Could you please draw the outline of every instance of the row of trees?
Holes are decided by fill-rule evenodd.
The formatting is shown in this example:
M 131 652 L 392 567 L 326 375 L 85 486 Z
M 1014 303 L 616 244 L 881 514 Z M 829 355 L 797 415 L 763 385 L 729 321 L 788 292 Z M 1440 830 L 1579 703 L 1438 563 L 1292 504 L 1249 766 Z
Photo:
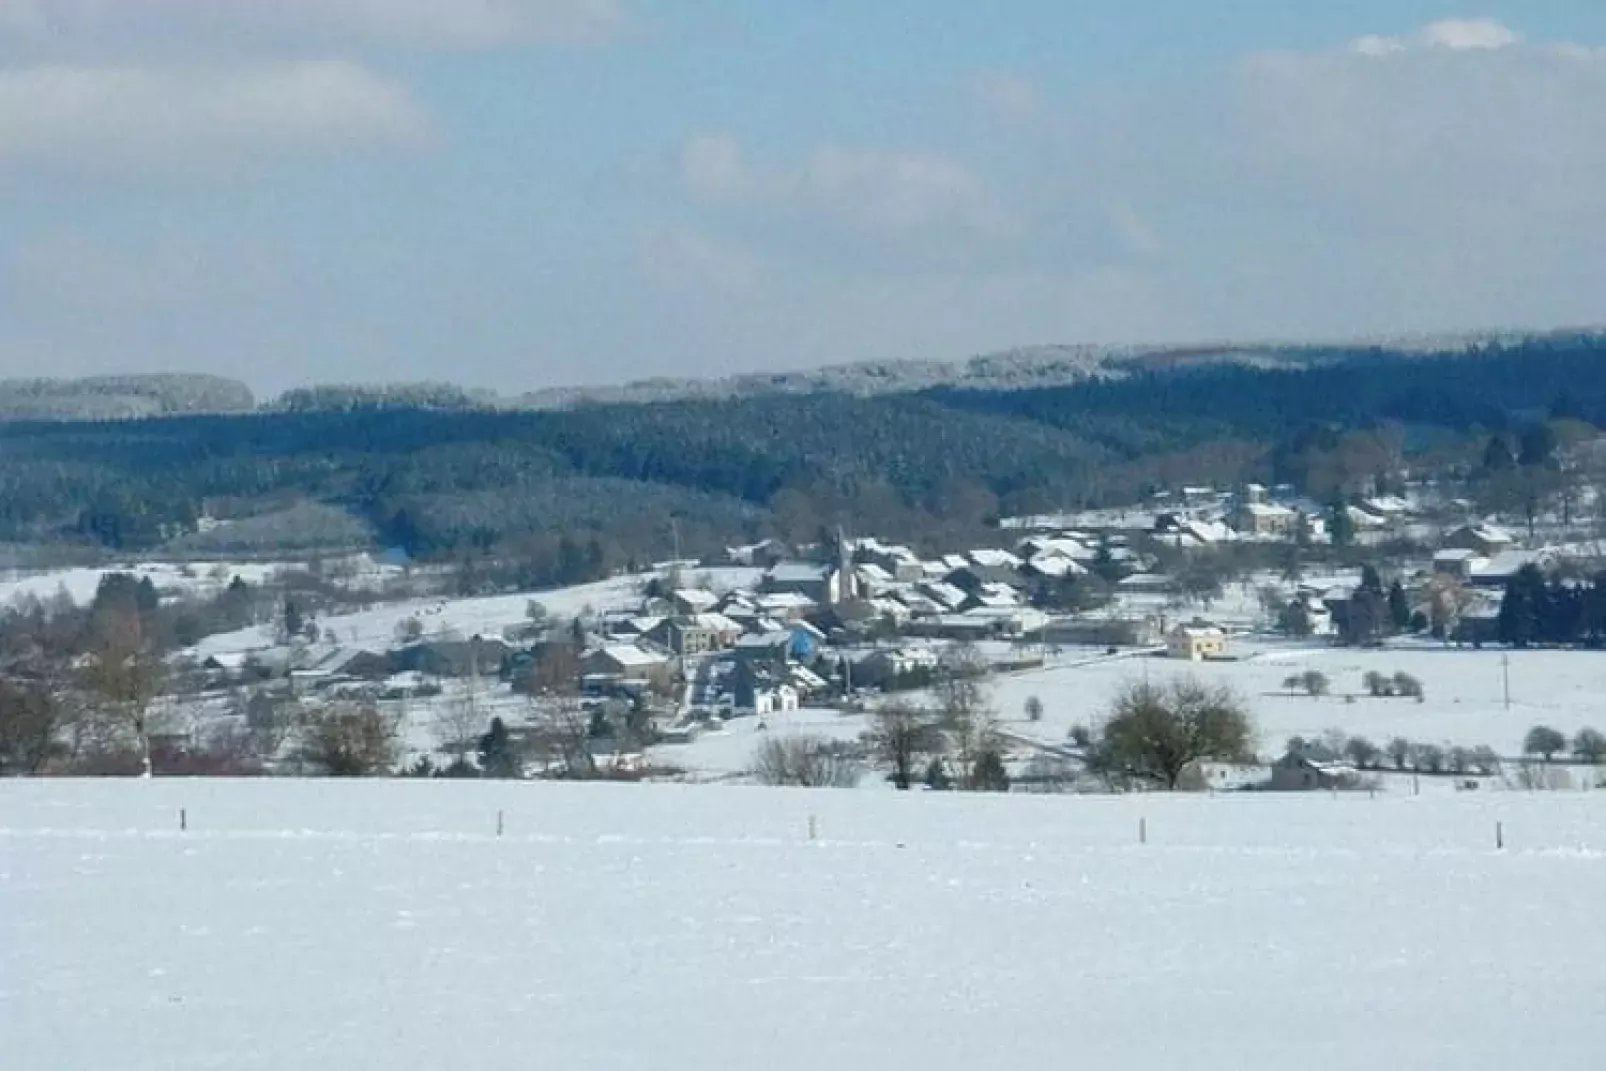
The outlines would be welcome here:
M 1548 577 L 1538 565 L 1530 563 L 1522 567 L 1507 584 L 1503 594 L 1497 622 L 1497 635 L 1500 642 L 1519 648 L 1550 644 L 1598 647 L 1606 644 L 1606 573 L 1583 579 L 1567 579 L 1559 575 Z

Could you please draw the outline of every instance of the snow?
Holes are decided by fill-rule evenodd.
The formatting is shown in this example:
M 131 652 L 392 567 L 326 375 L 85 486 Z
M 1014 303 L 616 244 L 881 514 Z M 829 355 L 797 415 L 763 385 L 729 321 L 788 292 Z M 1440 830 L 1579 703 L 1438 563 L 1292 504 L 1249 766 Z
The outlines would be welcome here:
M 1506 1070 L 1534 1062 L 1585 1067 L 1597 1057 L 1606 954 L 1597 893 L 1606 881 L 1606 796 L 1547 794 L 1407 799 L 1226 797 L 1085 799 L 628 786 L 414 782 L 33 782 L 0 783 L 0 1041 L 10 1066 L 76 1071 L 227 1068 L 660 1068 L 765 1066 L 768 1070 L 1041 1066 L 1247 1068 L 1289 1055 L 1309 1071 L 1375 1066 Z M 1508 849 L 1493 849 L 1498 820 Z
M 448 633 L 464 638 L 475 635 L 499 636 L 504 629 L 526 622 L 529 602 L 540 603 L 551 618 L 570 618 L 589 611 L 627 610 L 639 606 L 643 587 L 653 574 L 638 574 L 556 590 L 470 598 L 431 597 L 383 604 L 366 610 L 317 618 L 320 629 L 333 631 L 339 643 L 376 650 L 385 649 L 395 644 L 397 626 L 415 616 L 422 624 L 426 638 Z M 272 625 L 262 625 L 206 638 L 190 652 L 201 661 L 212 655 L 266 649 L 274 644 Z M 689 582 L 705 579 L 712 588 L 722 591 L 758 580 L 761 569 L 716 568 L 685 573 L 682 578 Z
M 12 571 L 0 573 L 0 604 L 30 597 L 48 601 L 63 589 L 79 606 L 91 602 L 104 575 L 117 572 L 129 573 L 138 578 L 149 578 L 159 592 L 215 592 L 237 575 L 248 583 L 259 584 L 288 563 L 256 562 L 199 562 L 188 565 L 153 562 L 144 562 L 108 567 L 86 567 L 41 571 Z
M 1163 681 L 1179 674 L 1233 687 L 1247 703 L 1258 725 L 1262 755 L 1273 757 L 1291 735 L 1314 737 L 1332 728 L 1367 737 L 1380 746 L 1396 735 L 1423 743 L 1494 747 L 1503 757 L 1519 756 L 1526 731 L 1541 722 L 1570 735 L 1587 725 L 1606 730 L 1606 714 L 1598 700 L 1606 679 L 1606 653 L 1584 651 L 1512 651 L 1457 649 L 1428 644 L 1405 644 L 1380 650 L 1337 649 L 1316 641 L 1308 645 L 1233 642 L 1228 653 L 1240 661 L 1193 663 L 1143 655 L 1083 659 L 1077 664 L 1001 677 L 995 683 L 993 700 L 1011 732 L 1047 742 L 1061 742 L 1075 723 L 1097 724 L 1119 690 L 1136 680 Z M 1369 670 L 1389 675 L 1403 670 L 1424 682 L 1425 702 L 1365 697 L 1361 679 Z M 1310 668 L 1330 677 L 1333 695 L 1322 700 L 1287 693 L 1281 682 Z M 1034 695 L 1043 700 L 1043 721 L 1029 724 L 1023 714 L 1025 700 Z M 1512 707 L 1505 709 L 1503 673 L 1509 670 Z M 1345 702 L 1344 693 L 1357 694 L 1354 703 Z

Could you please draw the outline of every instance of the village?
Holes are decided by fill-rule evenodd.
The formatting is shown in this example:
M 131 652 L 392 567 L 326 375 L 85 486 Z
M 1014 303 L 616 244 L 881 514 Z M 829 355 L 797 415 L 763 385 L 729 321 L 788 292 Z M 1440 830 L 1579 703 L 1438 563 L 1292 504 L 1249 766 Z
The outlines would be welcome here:
M 383 712 L 395 727 L 404 769 L 438 773 L 470 766 L 495 718 L 527 775 L 750 781 L 753 752 L 766 732 L 805 733 L 851 751 L 882 704 L 927 701 L 961 663 L 986 676 L 1014 784 L 1080 785 L 1074 735 L 1098 723 L 1115 688 L 1129 680 L 1203 675 L 1238 690 L 1259 714 L 1258 765 L 1204 772 L 1208 787 L 1362 787 L 1428 774 L 1471 784 L 1509 778 L 1525 752 L 1523 712 L 1511 710 L 1509 655 L 1483 650 L 1500 645 L 1500 604 L 1523 567 L 1587 574 L 1596 553 L 1585 524 L 1553 524 L 1535 541 L 1423 495 L 1362 499 L 1346 507 L 1343 554 L 1334 547 L 1332 513 L 1280 490 L 1252 485 L 1229 492 L 1196 487 L 1154 500 L 1152 508 L 1004 519 L 995 544 L 924 557 L 908 546 L 834 530 L 809 547 L 770 541 L 727 548 L 719 560 L 681 561 L 559 592 L 467 598 L 415 596 L 291 623 L 280 619 L 205 638 L 174 658 L 176 687 L 159 702 L 152 744 L 178 768 L 229 730 L 269 742 L 266 768 L 295 772 L 293 730 L 309 709 L 358 703 Z M 1376 679 L 1430 681 L 1413 710 L 1393 703 L 1381 724 L 1353 704 L 1378 710 Z M 1555 722 L 1564 735 L 1587 727 L 1587 704 L 1548 710 L 1528 695 L 1532 721 Z M 1584 651 L 1530 650 L 1521 658 L 1568 660 L 1561 681 L 1588 674 L 1596 656 Z M 1489 681 L 1496 662 L 1505 667 L 1506 688 L 1459 696 L 1462 680 Z M 1383 757 L 1408 736 L 1410 756 Z M 1355 672 L 1327 684 L 1340 660 Z M 1275 777 L 1278 762 L 1298 772 Z

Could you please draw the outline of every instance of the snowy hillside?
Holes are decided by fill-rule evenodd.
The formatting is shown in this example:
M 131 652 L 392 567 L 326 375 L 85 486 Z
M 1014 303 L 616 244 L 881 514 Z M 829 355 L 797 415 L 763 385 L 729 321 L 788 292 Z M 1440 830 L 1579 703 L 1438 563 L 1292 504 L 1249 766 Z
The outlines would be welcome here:
M 218 1068 L 596 1068 L 936 1069 L 1026 1066 L 1244 1068 L 1295 1052 L 1301 1068 L 1585 1066 L 1597 1056 L 1606 964 L 1597 893 L 1606 883 L 1606 796 L 1548 795 L 1417 799 L 981 797 L 542 784 L 43 781 L 0 783 L 0 1041 L 8 1066 L 76 1071 Z M 1494 851 L 1494 822 L 1503 822 L 1507 850 Z

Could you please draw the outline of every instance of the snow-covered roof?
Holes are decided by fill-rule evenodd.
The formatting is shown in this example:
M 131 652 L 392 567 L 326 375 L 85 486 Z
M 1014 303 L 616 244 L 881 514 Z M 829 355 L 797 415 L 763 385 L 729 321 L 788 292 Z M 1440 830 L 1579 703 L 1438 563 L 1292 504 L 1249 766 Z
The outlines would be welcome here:
M 771 582 L 786 583 L 820 582 L 826 579 L 829 571 L 827 566 L 817 564 L 792 562 L 776 564 L 766 576 Z
M 711 612 L 693 615 L 691 619 L 697 626 L 717 633 L 739 633 L 743 630 L 743 626 L 724 614 Z
M 606 646 L 600 649 L 601 653 L 622 666 L 648 666 L 662 663 L 667 660 L 664 656 L 633 645 L 621 644 Z
M 701 589 L 689 588 L 687 589 L 677 589 L 673 594 L 673 598 L 685 605 L 691 607 L 695 610 L 705 610 L 711 608 L 719 603 L 719 597 L 711 591 Z
M 1017 568 L 1021 563 L 1021 559 L 1009 551 L 993 548 L 983 548 L 970 551 L 969 560 L 978 566 L 998 568 Z
M 789 592 L 763 595 L 758 601 L 759 607 L 766 610 L 785 609 L 805 609 L 815 605 L 814 601 L 802 594 Z

